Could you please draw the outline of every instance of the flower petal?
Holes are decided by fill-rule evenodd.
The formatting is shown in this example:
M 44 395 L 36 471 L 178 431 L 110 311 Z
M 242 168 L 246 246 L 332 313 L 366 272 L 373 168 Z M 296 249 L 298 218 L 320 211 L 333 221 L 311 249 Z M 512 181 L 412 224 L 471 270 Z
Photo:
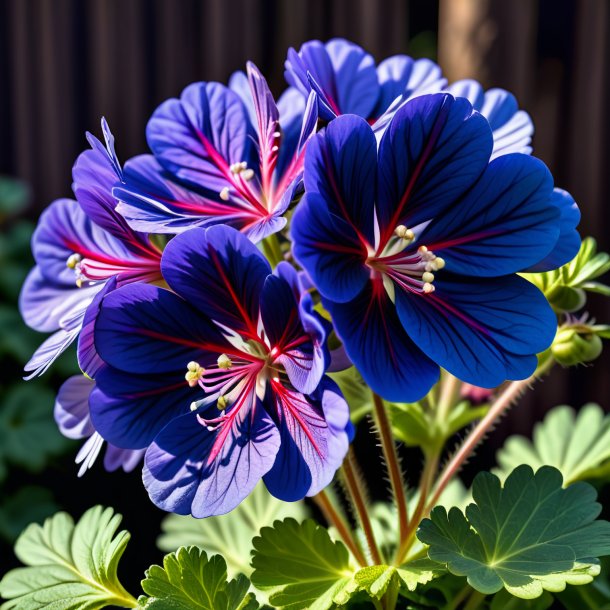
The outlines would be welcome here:
M 471 186 L 486 168 L 492 148 L 491 130 L 486 120 L 473 110 L 469 102 L 463 98 L 454 99 L 450 94 L 436 94 L 417 97 L 407 102 L 395 115 L 381 140 L 379 150 L 379 182 L 377 202 L 377 211 L 381 233 L 380 244 L 384 246 L 398 224 L 412 228 L 435 217 L 447 208 Z
M 396 290 L 396 305 L 399 317 L 410 337 L 425 354 L 458 378 L 468 383 L 486 388 L 496 387 L 507 379 L 525 379 L 535 370 L 537 363 L 536 355 L 546 349 L 552 341 L 557 327 L 557 319 L 542 293 L 531 283 L 516 275 L 499 278 L 453 278 L 447 275 L 435 281 L 436 291 L 423 297 Z
M 66 380 L 59 389 L 54 406 L 54 418 L 62 434 L 70 439 L 81 439 L 91 436 L 95 431 L 89 415 L 89 397 L 96 383 L 82 375 L 75 375 Z
M 170 287 L 187 301 L 215 321 L 235 331 L 256 337 L 258 320 L 260 295 L 265 278 L 271 271 L 269 264 L 257 248 L 243 235 L 231 228 L 219 225 L 208 229 L 193 229 L 174 238 L 165 249 L 162 260 L 162 272 Z
M 545 257 L 557 241 L 559 235 L 558 208 L 549 201 L 553 187 L 553 178 L 544 163 L 532 157 L 519 154 L 502 155 L 491 162 L 473 188 L 451 207 L 446 209 L 425 228 L 418 239 L 418 243 L 424 244 L 432 251 L 445 259 L 447 272 L 480 277 L 499 276 L 520 271 Z
M 325 377 L 315 395 L 306 397 L 299 393 L 284 390 L 280 393 L 271 393 L 267 400 L 267 409 L 272 413 L 281 434 L 281 445 L 272 469 L 263 478 L 266 486 L 273 495 L 284 501 L 297 501 L 308 495 L 314 495 L 326 487 L 331 481 L 336 471 L 340 466 L 348 450 L 349 440 L 346 430 L 349 420 L 349 408 L 338 388 L 329 378 Z
M 175 419 L 162 430 L 147 451 L 145 459 L 144 483 L 153 502 L 162 509 L 180 514 L 190 514 L 199 518 L 227 513 L 238 505 L 254 488 L 261 478 L 272 466 L 279 448 L 280 438 L 279 432 L 259 402 L 253 409 L 242 408 L 223 426 L 211 431 L 200 425 L 195 414 L 186 415 Z
M 419 350 L 405 331 L 397 315 L 395 307 L 384 290 L 380 280 L 368 283 L 365 289 L 350 303 L 340 304 L 324 300 L 324 305 L 331 314 L 336 331 L 343 342 L 348 355 L 371 389 L 388 400 L 398 402 L 414 402 L 424 396 L 438 379 L 439 373 L 438 366 Z
M 202 190 L 202 194 L 215 197 L 226 187 L 233 188 L 235 183 L 229 167 L 234 163 L 245 162 L 256 173 L 258 168 L 252 139 L 255 135 L 246 108 L 237 94 L 219 83 L 202 83 L 193 83 L 183 90 L 180 99 L 169 99 L 156 109 L 147 125 L 147 138 L 149 146 L 163 167 L 180 180 Z

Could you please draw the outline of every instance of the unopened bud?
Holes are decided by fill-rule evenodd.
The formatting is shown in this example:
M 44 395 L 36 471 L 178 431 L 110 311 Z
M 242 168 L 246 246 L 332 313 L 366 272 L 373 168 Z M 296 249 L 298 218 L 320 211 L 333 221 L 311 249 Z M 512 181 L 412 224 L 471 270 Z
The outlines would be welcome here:
M 552 355 L 558 363 L 564 366 L 572 366 L 583 363 L 590 362 L 596 359 L 600 356 L 603 347 L 601 338 L 592 330 L 589 333 L 587 327 L 566 327 L 559 329 L 551 348 Z

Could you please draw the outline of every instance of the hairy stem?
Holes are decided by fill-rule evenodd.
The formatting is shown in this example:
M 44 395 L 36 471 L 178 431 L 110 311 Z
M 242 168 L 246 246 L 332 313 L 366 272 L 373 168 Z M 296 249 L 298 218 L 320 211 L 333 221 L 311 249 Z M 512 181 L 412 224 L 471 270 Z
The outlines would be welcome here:
M 347 490 L 359 521 L 362 527 L 372 559 L 374 565 L 379 565 L 383 563 L 374 535 L 371 522 L 369 517 L 367 504 L 365 498 L 365 493 L 364 484 L 357 466 L 353 450 L 351 446 L 341 468 L 344 478 Z
M 407 502 L 405 488 L 403 482 L 401 469 L 396 447 L 387 413 L 382 398 L 373 392 L 374 414 L 374 418 L 379 434 L 382 449 L 389 476 L 393 494 L 398 512 L 400 541 L 403 539 L 408 530 L 409 524 Z
M 354 537 L 350 527 L 342 515 L 336 509 L 326 491 L 324 489 L 312 498 L 322 513 L 327 522 L 336 528 L 342 540 L 347 546 L 358 563 L 362 566 L 366 566 L 367 562 L 363 553 Z

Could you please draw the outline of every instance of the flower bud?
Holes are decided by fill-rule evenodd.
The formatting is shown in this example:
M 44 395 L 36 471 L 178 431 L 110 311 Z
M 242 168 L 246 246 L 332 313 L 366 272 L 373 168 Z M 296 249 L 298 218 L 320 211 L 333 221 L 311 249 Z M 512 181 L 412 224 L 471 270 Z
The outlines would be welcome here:
M 556 286 L 546 292 L 546 296 L 553 309 L 557 312 L 574 312 L 583 308 L 586 303 L 586 295 L 584 290 L 567 286 Z
M 602 340 L 592 329 L 588 329 L 585 325 L 580 327 L 570 327 L 560 328 L 551 347 L 551 351 L 556 361 L 563 366 L 571 366 L 592 361 L 599 357 L 602 351 Z

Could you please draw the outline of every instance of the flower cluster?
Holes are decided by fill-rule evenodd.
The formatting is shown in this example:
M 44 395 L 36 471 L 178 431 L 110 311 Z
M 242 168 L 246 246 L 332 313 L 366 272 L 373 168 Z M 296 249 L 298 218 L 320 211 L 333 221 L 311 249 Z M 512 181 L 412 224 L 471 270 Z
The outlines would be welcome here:
M 88 439 L 78 457 L 85 471 L 107 441 L 105 467 L 132 469 L 144 458 L 143 480 L 152 500 L 165 510 L 202 517 L 229 512 L 262 480 L 273 495 L 287 502 L 318 493 L 330 482 L 346 454 L 352 434 L 348 404 L 326 371 L 354 365 L 375 394 L 394 402 L 420 400 L 438 379 L 440 367 L 474 386 L 492 388 L 509 379 L 525 379 L 536 369 L 537 355 L 549 347 L 557 329 L 557 318 L 541 291 L 519 274 L 555 269 L 573 258 L 579 247 L 579 210 L 569 194 L 556 188 L 545 164 L 531 156 L 532 121 L 509 93 L 466 80 L 448 85 L 435 63 L 397 55 L 378 64 L 356 44 L 338 38 L 325 44 L 315 40 L 289 52 L 285 67 L 289 86 L 276 103 L 262 74 L 251 62 L 228 83 L 194 83 L 155 110 L 145 130 L 151 152 L 119 163 L 108 124 L 101 121 L 105 144 L 88 134 L 91 149 L 80 154 L 73 168 L 74 200 L 55 200 L 42 215 L 32 243 L 36 265 L 23 286 L 20 305 L 24 319 L 33 329 L 52 333 L 25 367 L 30 376 L 42 374 L 74 340 L 83 377 L 69 379 L 58 394 L 55 419 L 66 436 Z M 342 343 L 331 359 L 327 339 Z

